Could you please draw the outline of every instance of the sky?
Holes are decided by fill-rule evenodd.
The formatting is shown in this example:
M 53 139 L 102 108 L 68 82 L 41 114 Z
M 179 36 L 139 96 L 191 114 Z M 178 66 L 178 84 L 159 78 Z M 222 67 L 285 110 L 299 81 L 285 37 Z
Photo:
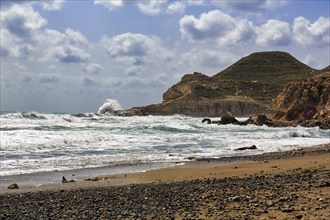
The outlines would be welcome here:
M 0 111 L 74 112 L 96 112 L 106 99 L 117 99 L 124 109 L 162 102 L 162 94 L 175 83 L 179 82 L 184 74 L 199 72 L 212 76 L 224 69 L 243 57 L 255 52 L 264 51 L 287 51 L 302 62 L 316 69 L 321 69 L 329 65 L 330 55 L 330 6 L 328 0 L 175 0 L 63 0 L 41 1 L 11 1 L 1 0 L 1 59 L 1 100 Z

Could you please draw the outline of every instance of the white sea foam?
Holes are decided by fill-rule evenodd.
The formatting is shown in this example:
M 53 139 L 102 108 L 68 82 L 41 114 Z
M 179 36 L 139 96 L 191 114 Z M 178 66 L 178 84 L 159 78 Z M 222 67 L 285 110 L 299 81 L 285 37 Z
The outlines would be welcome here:
M 117 100 L 113 99 L 107 99 L 103 105 L 99 108 L 98 113 L 99 114 L 103 114 L 108 113 L 112 115 L 113 115 L 115 111 L 120 110 L 122 110 L 122 108 L 120 104 Z
M 305 147 L 329 143 L 330 131 L 316 128 L 293 127 L 281 128 L 272 128 L 265 126 L 246 125 L 246 126 L 205 124 L 201 123 L 201 119 L 182 116 L 119 117 L 105 114 L 101 115 L 90 113 L 68 114 L 44 114 L 33 112 L 39 117 L 23 117 L 21 113 L 11 113 L 1 114 L 0 133 L 1 140 L 0 163 L 1 168 L 0 175 L 7 175 L 56 170 L 66 170 L 90 167 L 111 166 L 120 164 L 141 163 L 184 162 L 189 156 L 204 157 L 224 157 L 242 154 L 257 154 L 261 153 L 288 150 L 298 146 Z M 256 145 L 258 150 L 239 152 L 234 150 L 235 148 Z

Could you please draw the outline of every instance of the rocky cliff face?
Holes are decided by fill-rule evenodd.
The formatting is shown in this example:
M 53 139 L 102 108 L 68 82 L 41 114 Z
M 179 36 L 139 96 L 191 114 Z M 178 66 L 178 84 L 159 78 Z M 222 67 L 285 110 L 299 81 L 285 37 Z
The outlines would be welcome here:
M 282 92 L 277 96 L 273 103 L 272 112 L 270 116 L 273 121 L 283 122 L 291 124 L 299 124 L 305 126 L 321 126 L 319 125 L 329 126 L 330 124 L 330 72 L 326 72 L 319 75 L 301 81 L 288 83 L 284 88 Z
M 136 108 L 119 112 L 122 115 L 163 115 L 182 114 L 190 116 L 218 117 L 225 113 L 230 112 L 236 116 L 244 116 L 270 113 L 272 99 L 279 93 L 287 82 L 300 80 L 317 74 L 319 72 L 302 63 L 287 53 L 281 52 L 259 52 L 250 55 L 241 59 L 223 71 L 211 77 L 200 73 L 187 74 L 182 77 L 181 81 L 169 88 L 163 95 L 163 102 L 159 104 Z

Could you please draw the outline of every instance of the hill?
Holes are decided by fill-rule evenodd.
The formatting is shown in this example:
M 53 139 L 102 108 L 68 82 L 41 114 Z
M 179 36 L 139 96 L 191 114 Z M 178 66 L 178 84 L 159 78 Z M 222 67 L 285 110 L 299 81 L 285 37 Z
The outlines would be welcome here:
M 163 102 L 159 104 L 135 108 L 119 112 L 119 114 L 126 115 L 163 115 L 182 114 L 190 116 L 199 116 L 218 117 L 225 113 L 230 112 L 237 116 L 256 115 L 256 114 L 267 113 L 270 111 L 272 101 L 288 82 L 300 80 L 313 76 L 321 72 L 310 67 L 304 64 L 286 52 L 258 52 L 242 58 L 224 70 L 211 77 L 200 73 L 187 74 L 182 77 L 181 81 L 169 88 L 163 95 Z
M 224 83 L 229 81 L 233 81 L 233 87 L 229 92 L 230 94 L 237 93 L 240 95 L 248 96 L 255 100 L 270 106 L 273 99 L 282 89 L 285 84 L 291 81 L 296 81 L 315 75 L 318 71 L 304 64 L 286 52 L 257 52 L 241 59 L 226 69 L 212 77 L 212 81 L 222 82 Z

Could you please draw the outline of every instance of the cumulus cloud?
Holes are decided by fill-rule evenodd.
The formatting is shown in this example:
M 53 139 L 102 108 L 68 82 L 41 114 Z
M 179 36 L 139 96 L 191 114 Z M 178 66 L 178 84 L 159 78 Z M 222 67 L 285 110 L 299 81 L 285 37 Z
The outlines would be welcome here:
M 330 42 L 330 22 L 329 18 L 320 17 L 320 18 L 313 23 L 303 17 L 298 17 L 294 19 L 294 20 L 293 28 L 294 40 L 299 43 L 299 44 L 308 46 L 310 45 L 325 46 L 329 46 Z
M 25 4 L 14 4 L 6 10 L 1 10 L 1 28 L 8 30 L 12 34 L 20 38 L 31 38 L 35 31 L 41 28 L 46 25 L 47 21 L 41 17 L 41 15 L 33 9 L 31 5 Z
M 156 15 L 160 14 L 162 11 L 164 6 L 167 2 L 167 0 L 159 0 L 155 1 L 138 1 L 137 6 L 139 10 L 145 14 L 153 16 Z
M 186 2 L 188 6 L 192 5 L 196 5 L 199 6 L 205 4 L 205 0 L 186 0 Z
M 24 42 L 23 40 L 16 36 L 11 34 L 8 30 L 4 29 L 2 29 L 0 35 L 1 33 L 1 46 L 0 44 L 1 52 L 1 57 L 5 57 L 12 56 L 17 58 L 18 57 L 27 57 L 34 49 L 33 45 L 29 42 L 30 41 Z
M 54 57 L 63 63 L 83 63 L 88 61 L 92 56 L 80 47 L 90 44 L 89 43 L 85 36 L 78 31 L 73 30 L 69 28 L 67 28 L 64 33 L 59 32 L 55 30 L 47 29 L 41 34 L 38 37 L 38 41 L 43 43 L 43 45 L 47 45 L 48 49 L 43 52 L 44 56 L 39 60 L 41 61 L 52 60 Z
M 169 5 L 168 4 L 167 13 L 170 14 L 183 14 L 185 11 L 186 6 L 185 4 L 181 2 L 176 1 L 174 2 Z
M 249 40 L 254 32 L 252 23 L 245 19 L 236 19 L 227 14 L 224 13 L 219 10 L 214 10 L 206 13 L 201 14 L 199 18 L 197 18 L 192 15 L 189 16 L 187 15 L 180 19 L 179 23 L 180 25 L 180 30 L 182 37 L 187 39 L 191 41 L 198 41 L 215 40 L 219 44 L 223 46 L 228 46 Z
M 111 11 L 115 9 L 123 6 L 124 4 L 124 0 L 95 0 L 94 3 L 94 4 L 98 4 L 103 6 L 107 8 L 110 12 Z
M 212 50 L 204 48 L 196 48 L 186 53 L 185 53 L 181 56 L 183 61 L 188 64 L 192 66 L 199 66 L 212 68 L 216 68 L 218 69 L 224 66 L 226 66 L 232 63 L 237 60 L 236 56 L 228 52 L 224 51 Z
M 256 41 L 257 44 L 263 46 L 284 46 L 288 45 L 291 41 L 291 32 L 289 24 L 287 22 L 271 19 L 264 24 L 259 27 L 256 28 L 256 32 L 257 36 Z
M 64 4 L 65 0 L 50 0 L 46 1 L 39 1 L 35 2 L 42 5 L 40 6 L 42 6 L 44 10 L 52 11 L 56 10 L 60 10 Z
M 58 75 L 54 74 L 39 74 L 38 81 L 41 83 L 55 83 L 59 82 L 59 78 Z
M 87 61 L 88 61 L 91 56 L 83 50 L 69 45 L 66 45 L 62 46 L 58 46 L 54 48 L 52 52 L 53 52 L 54 56 L 61 62 L 66 63 L 83 63 Z
M 85 76 L 84 78 L 83 76 L 83 85 L 89 87 L 93 86 L 97 86 L 99 84 L 97 82 L 89 77 Z
M 160 59 L 167 61 L 171 59 L 172 55 L 168 50 L 163 47 L 160 39 L 156 37 L 152 36 L 148 36 L 140 34 L 130 33 L 123 33 L 125 34 L 118 35 L 111 38 L 103 36 L 101 43 L 105 48 L 108 52 L 109 56 L 119 61 L 127 62 L 134 65 L 139 65 L 152 62 L 155 58 Z
M 104 71 L 104 67 L 102 65 L 94 63 L 92 63 L 85 65 L 85 66 L 83 70 L 84 73 L 98 75 L 98 74 L 102 74 Z
M 66 40 L 73 43 L 78 44 L 88 44 L 88 40 L 86 38 L 81 32 L 72 30 L 73 29 L 67 28 L 65 31 L 65 35 L 62 37 L 67 38 L 64 40 Z
M 88 41 L 79 31 L 75 31 L 69 28 L 66 29 L 64 33 L 49 29 L 43 29 L 48 21 L 40 16 L 39 12 L 35 11 L 31 4 L 25 4 L 13 4 L 1 10 L 1 57 L 6 57 L 10 56 L 17 57 L 25 57 L 31 59 L 38 57 L 39 61 L 45 61 L 54 57 L 60 61 L 65 63 L 76 62 L 80 63 L 89 60 L 90 55 L 78 46 L 84 45 L 88 45 Z M 56 1 L 44 2 L 42 1 L 37 4 L 61 5 L 64 1 Z M 42 56 L 35 54 L 35 56 L 28 56 L 35 51 L 38 53 L 44 53 L 44 55 Z
M 280 7 L 284 6 L 287 2 L 287 0 L 236 0 L 232 1 L 212 1 L 211 3 L 216 6 L 218 6 L 222 8 L 224 7 L 228 7 L 235 10 L 249 11 L 264 10 L 274 9 Z
M 303 61 L 304 61 L 304 63 L 312 67 L 316 67 L 315 68 L 319 67 L 319 63 L 320 64 L 317 60 L 316 58 L 309 54 L 308 54 Z

